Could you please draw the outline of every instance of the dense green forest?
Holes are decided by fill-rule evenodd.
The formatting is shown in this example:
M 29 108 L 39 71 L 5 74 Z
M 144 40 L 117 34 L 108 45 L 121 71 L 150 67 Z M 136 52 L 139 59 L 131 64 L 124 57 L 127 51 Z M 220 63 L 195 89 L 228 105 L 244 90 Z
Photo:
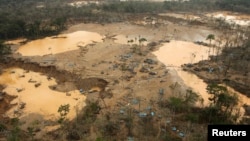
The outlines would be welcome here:
M 117 2 L 105 1 L 101 4 L 93 4 L 87 5 L 80 7 L 75 7 L 68 5 L 69 0 L 0 0 L 0 40 L 13 39 L 13 38 L 24 37 L 33 39 L 50 35 L 58 33 L 66 28 L 67 22 L 72 21 L 105 23 L 106 22 L 116 22 L 126 20 L 126 14 L 145 13 L 152 13 L 172 11 L 187 12 L 199 12 L 204 11 L 225 10 L 229 10 L 239 12 L 250 13 L 250 0 L 193 0 L 182 2 L 175 1 L 155 2 L 140 1 L 126 2 Z
M 249 10 L 250 5 L 250 1 L 248 0 L 220 0 L 222 1 L 218 0 L 217 0 L 216 5 L 221 9 L 230 11 L 241 12 L 246 13 L 250 13 L 250 8 Z
M 35 1 L 27 0 L 22 1 L 16 0 L 4 1 L 6 0 L 1 0 L 0 13 L 0 39 L 8 39 L 20 37 L 35 38 L 42 36 L 45 36 L 49 34 L 54 34 L 63 29 L 64 29 L 64 24 L 66 21 L 66 17 L 65 17 L 61 14 L 59 14 L 61 9 L 57 9 L 55 5 L 59 5 L 59 2 L 58 4 L 50 2 L 51 5 L 45 5 L 43 6 L 47 8 L 39 7 L 40 5 L 41 7 L 39 0 Z M 47 3 L 42 3 L 45 4 Z

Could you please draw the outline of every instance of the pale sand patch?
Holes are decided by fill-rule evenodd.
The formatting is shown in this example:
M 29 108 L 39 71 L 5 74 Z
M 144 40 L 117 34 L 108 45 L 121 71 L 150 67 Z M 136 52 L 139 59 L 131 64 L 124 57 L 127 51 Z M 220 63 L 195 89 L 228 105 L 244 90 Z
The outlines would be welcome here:
M 28 43 L 21 46 L 20 47 L 17 51 L 17 53 L 19 53 L 24 56 L 41 56 L 51 54 L 56 54 L 65 52 L 79 49 L 79 46 L 84 46 L 91 43 L 96 42 L 102 42 L 103 36 L 97 33 L 84 31 L 77 31 L 72 33 L 66 34 L 61 34 L 57 36 L 51 37 L 47 37 L 43 39 L 40 39 L 29 42 Z
M 236 24 L 242 26 L 249 26 L 250 24 L 250 16 L 248 15 L 241 14 L 232 12 L 222 11 L 221 12 L 217 12 L 206 14 L 207 17 L 212 17 L 212 18 L 225 20 L 227 23 L 232 24 Z

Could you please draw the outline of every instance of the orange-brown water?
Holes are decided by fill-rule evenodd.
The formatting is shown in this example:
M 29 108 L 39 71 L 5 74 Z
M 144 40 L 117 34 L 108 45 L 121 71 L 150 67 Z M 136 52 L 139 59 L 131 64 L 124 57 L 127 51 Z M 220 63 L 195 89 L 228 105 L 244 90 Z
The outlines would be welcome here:
M 209 105 L 210 101 L 208 100 L 209 96 L 209 95 L 206 90 L 207 84 L 203 82 L 203 80 L 199 78 L 195 75 L 188 72 L 183 71 L 180 67 L 182 64 L 193 63 L 197 62 L 204 59 L 207 59 L 208 53 L 209 48 L 204 46 L 193 44 L 195 43 L 180 41 L 171 41 L 170 43 L 166 43 L 157 51 L 153 52 L 161 62 L 162 62 L 166 65 L 173 77 L 173 81 L 175 81 L 179 83 L 184 84 L 189 87 L 194 91 L 198 93 L 202 98 L 203 99 L 203 103 L 197 102 L 197 106 L 205 106 Z M 245 104 L 250 105 L 250 98 L 240 93 L 229 87 L 227 87 L 229 91 L 233 92 L 234 93 L 238 96 L 239 100 L 239 102 L 234 113 L 240 112 L 240 118 L 237 120 L 241 120 L 242 116 L 244 116 L 245 111 L 243 107 L 241 107 Z M 236 110 L 239 109 L 239 111 Z
M 178 83 L 183 83 L 194 90 L 195 92 L 199 93 L 204 100 L 204 105 L 207 105 L 209 102 L 208 98 L 209 96 L 206 91 L 207 84 L 200 79 L 196 76 L 188 72 L 184 71 L 180 68 L 182 64 L 193 63 L 197 62 L 203 59 L 207 59 L 208 55 L 208 47 L 203 46 L 192 43 L 193 42 L 177 41 L 174 40 L 169 43 L 165 43 L 158 51 L 153 52 L 153 54 L 157 56 L 158 59 L 166 65 L 173 77 L 177 77 L 175 81 L 179 81 L 178 77 L 182 81 Z
M 164 63 L 170 71 L 169 72 L 175 77 L 173 81 L 177 81 L 181 80 L 180 84 L 181 83 L 183 83 L 194 90 L 196 92 L 200 94 L 200 95 L 204 100 L 204 105 L 208 105 L 209 103 L 209 95 L 206 91 L 207 84 L 201 79 L 199 78 L 195 75 L 184 71 L 180 68 L 182 64 L 193 63 L 203 60 L 207 59 L 208 58 L 208 54 L 209 48 L 205 46 L 195 44 L 190 42 L 180 41 L 171 41 L 170 43 L 166 43 L 157 51 L 153 52 L 157 57 L 160 61 Z M 240 105 L 246 104 L 250 104 L 250 99 L 242 94 L 234 91 L 239 96 L 241 103 Z M 229 89 L 231 89 L 232 90 L 233 89 L 229 87 Z M 176 78 L 181 78 L 179 79 Z
M 103 38 L 100 34 L 92 32 L 82 31 L 79 31 L 71 33 L 67 34 L 63 34 L 53 37 L 47 37 L 43 39 L 35 40 L 21 46 L 17 51 L 17 53 L 19 53 L 24 56 L 41 56 L 51 54 L 56 54 L 65 52 L 79 49 L 80 46 L 84 46 L 91 43 L 96 42 L 102 42 L 102 38 Z
M 25 70 L 17 68 L 12 68 L 6 70 L 0 77 L 0 84 L 7 86 L 3 91 L 11 95 L 19 96 L 10 103 L 17 103 L 18 105 L 13 107 L 13 108 L 6 112 L 6 115 L 10 117 L 15 117 L 15 111 L 22 113 L 18 116 L 21 118 L 29 115 L 30 114 L 37 114 L 43 116 L 44 119 L 50 119 L 55 120 L 59 119 L 59 114 L 57 111 L 60 105 L 69 104 L 70 106 L 70 111 L 67 118 L 72 119 L 76 116 L 75 108 L 82 109 L 85 105 L 85 96 L 81 94 L 78 90 L 68 91 L 72 95 L 67 97 L 66 92 L 61 92 L 55 91 L 50 89 L 49 86 L 55 85 L 56 83 L 54 79 L 50 80 L 47 79 L 47 76 L 34 72 L 26 72 Z M 21 103 L 26 103 L 25 108 L 21 109 L 18 108 Z M 37 84 L 40 83 L 40 85 L 36 87 L 35 84 Z

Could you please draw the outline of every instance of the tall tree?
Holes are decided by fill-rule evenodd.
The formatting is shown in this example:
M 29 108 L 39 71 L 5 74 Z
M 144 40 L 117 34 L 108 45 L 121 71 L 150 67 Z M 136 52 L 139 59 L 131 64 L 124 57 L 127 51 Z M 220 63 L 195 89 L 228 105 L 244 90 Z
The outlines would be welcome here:
M 206 38 L 206 40 L 209 40 L 209 47 L 208 56 L 210 56 L 210 52 L 211 44 L 212 40 L 215 40 L 215 35 L 213 34 L 209 34 Z M 213 50 L 214 50 L 214 49 L 213 48 Z M 214 54 L 214 53 L 213 52 L 213 54 Z
M 0 40 L 0 57 L 2 57 L 2 56 L 10 53 L 11 52 L 10 47 L 4 44 L 4 43 L 5 42 Z
M 208 100 L 214 101 L 213 102 L 214 106 L 218 107 L 221 110 L 226 113 L 228 113 L 229 108 L 230 109 L 230 113 L 234 107 L 235 106 L 238 104 L 238 97 L 234 94 L 229 92 L 227 88 L 224 86 L 223 86 L 216 84 L 209 84 L 207 87 L 207 89 L 208 93 L 213 95 L 213 97 Z

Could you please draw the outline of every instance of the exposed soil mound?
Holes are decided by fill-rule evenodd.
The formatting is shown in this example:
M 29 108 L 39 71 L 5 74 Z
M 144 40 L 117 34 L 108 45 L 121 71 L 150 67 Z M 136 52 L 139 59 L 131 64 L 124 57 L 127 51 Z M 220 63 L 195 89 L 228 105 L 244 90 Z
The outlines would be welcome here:
M 11 101 L 15 98 L 16 98 L 15 96 L 11 96 L 6 94 L 7 93 L 5 93 L 1 91 L 5 88 L 4 87 L 0 85 L 0 115 L 4 115 L 6 111 L 10 109 L 13 105 L 14 104 L 10 104 Z M 0 116 L 0 121 L 5 121 L 4 118 L 5 118 L 4 116 Z
M 23 60 L 17 60 L 10 58 L 8 58 L 8 61 L 0 65 L 4 68 L 14 67 L 18 67 L 26 70 L 29 71 L 39 72 L 48 76 L 48 80 L 50 77 L 54 77 L 57 81 L 58 85 L 59 84 L 66 82 L 73 82 L 77 88 L 77 89 L 81 89 L 88 90 L 92 88 L 93 87 L 98 87 L 102 90 L 105 88 L 108 83 L 106 80 L 99 78 L 91 77 L 93 78 L 82 78 L 70 72 L 68 72 L 64 70 L 59 70 L 54 66 L 41 66 L 37 63 L 31 62 L 27 62 Z

